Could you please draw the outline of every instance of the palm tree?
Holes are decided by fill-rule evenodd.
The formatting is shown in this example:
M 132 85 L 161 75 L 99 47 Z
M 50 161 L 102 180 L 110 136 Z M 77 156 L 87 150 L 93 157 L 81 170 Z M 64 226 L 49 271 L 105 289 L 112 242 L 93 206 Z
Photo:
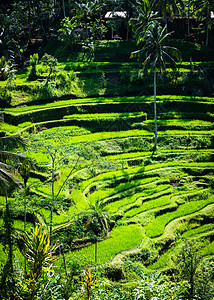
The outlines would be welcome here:
M 76 14 L 78 17 L 78 19 L 83 19 L 84 28 L 85 30 L 86 38 L 89 38 L 89 33 L 88 24 L 93 14 L 99 11 L 100 11 L 100 7 L 101 3 L 100 4 L 99 0 L 95 0 L 91 1 L 82 0 L 80 1 L 75 1 L 76 10 Z
M 145 33 L 145 35 L 138 40 L 138 43 L 144 41 L 145 43 L 144 47 L 138 51 L 132 52 L 131 56 L 139 56 L 139 62 L 142 67 L 142 73 L 150 68 L 153 72 L 154 76 L 154 108 L 155 130 L 155 141 L 154 143 L 153 154 L 156 149 L 157 145 L 157 121 L 156 98 L 156 81 L 157 69 L 160 73 L 166 70 L 166 61 L 169 61 L 173 67 L 176 67 L 176 63 L 172 56 L 179 60 L 181 59 L 181 53 L 176 48 L 165 45 L 166 40 L 170 34 L 166 32 L 166 25 L 163 29 L 158 22 L 152 22 L 148 29 Z
M 130 21 L 130 25 L 132 25 L 134 33 L 134 35 L 137 39 L 137 40 L 142 37 L 149 26 L 150 26 L 151 22 L 159 20 L 161 18 L 158 16 L 158 12 L 155 12 L 153 11 L 149 0 L 137 0 L 136 3 L 135 9 L 136 11 L 137 17 L 131 18 Z
M 24 159 L 24 160 L 21 164 L 19 169 L 19 173 L 21 176 L 24 182 L 24 231 L 26 234 L 26 223 L 27 207 L 27 203 L 26 199 L 27 193 L 27 182 L 30 177 L 30 173 L 34 165 L 32 161 L 28 159 Z M 26 271 L 26 246 L 24 246 L 25 265 L 25 273 Z
M 165 21 L 166 31 L 168 30 L 167 27 L 167 14 L 172 14 L 170 13 L 177 14 L 179 13 L 179 7 L 180 6 L 182 9 L 183 5 L 183 0 L 152 0 L 152 6 L 156 11 L 160 12 Z M 178 3 L 179 5 L 178 7 Z
M 101 228 L 100 230 L 102 234 L 102 237 L 105 238 L 108 236 L 109 236 L 109 228 L 108 223 L 110 216 L 108 212 L 103 206 L 103 205 L 100 200 L 98 200 L 94 203 L 91 203 L 89 202 L 88 210 L 90 215 L 89 214 L 90 220 L 89 218 L 89 223 L 94 220 L 96 221 L 96 219 L 101 226 Z M 97 240 L 98 242 L 97 234 L 98 234 L 97 230 L 93 230 L 95 231 L 95 263 L 97 263 Z
M 214 11 L 214 0 L 195 0 L 194 3 L 194 10 L 195 10 L 199 11 L 200 15 L 201 16 L 205 16 L 206 20 L 206 46 L 208 46 L 209 36 L 209 28 L 211 17 L 211 11 Z
M 21 186 L 21 184 L 18 178 L 17 179 L 18 174 L 17 169 L 13 166 L 14 162 L 17 162 L 24 159 L 26 154 L 14 153 L 10 151 L 15 148 L 20 146 L 24 147 L 24 142 L 21 136 L 17 135 L 12 135 L 10 136 L 6 136 L 0 137 L 0 183 L 3 187 L 5 191 L 7 186 L 11 183 L 13 183 L 18 186 Z M 7 193 L 5 193 L 6 199 L 6 203 L 7 201 Z
M 6 200 L 5 211 L 3 215 L 4 224 L 5 232 L 5 239 L 4 243 L 6 247 L 8 254 L 8 258 L 6 263 L 4 267 L 5 272 L 5 276 L 1 280 L 1 284 L 5 283 L 4 284 L 6 290 L 11 290 L 11 294 L 14 287 L 14 281 L 13 274 L 14 270 L 13 265 L 13 236 L 12 238 L 13 230 L 13 220 L 7 196 L 8 192 L 8 186 L 14 184 L 20 186 L 20 182 L 17 178 L 18 173 L 16 169 L 11 164 L 18 161 L 21 159 L 23 159 L 24 155 L 11 152 L 9 151 L 21 145 L 23 146 L 23 141 L 21 137 L 16 135 L 11 136 L 1 136 L 0 139 L 0 185 L 4 192 Z M 14 299 L 13 298 L 12 294 L 10 299 Z M 7 285 L 11 283 L 11 287 Z M 0 119 L 0 126 L 2 122 Z

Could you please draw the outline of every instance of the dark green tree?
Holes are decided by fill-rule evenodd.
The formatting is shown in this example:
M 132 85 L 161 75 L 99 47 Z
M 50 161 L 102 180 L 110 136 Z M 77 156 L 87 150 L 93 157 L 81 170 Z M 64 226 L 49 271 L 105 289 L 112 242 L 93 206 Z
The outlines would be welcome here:
M 155 11 L 159 12 L 164 19 L 165 21 L 166 31 L 168 30 L 167 23 L 167 18 L 170 17 L 170 18 L 174 15 L 179 13 L 180 12 L 179 9 L 183 7 L 183 0 L 152 0 L 152 6 Z
M 209 28 L 211 24 L 211 12 L 214 11 L 214 1 L 212 0 L 196 0 L 193 2 L 194 10 L 194 11 L 198 11 L 199 15 L 199 17 L 201 17 L 205 18 L 206 22 L 206 46 L 208 46 L 209 40 Z
M 185 240 L 183 245 L 181 247 L 177 256 L 175 260 L 177 267 L 180 279 L 185 280 L 189 283 L 189 287 L 188 296 L 185 298 L 189 300 L 196 299 L 200 299 L 204 300 L 213 299 L 214 295 L 214 290 L 211 283 L 213 275 L 213 262 L 208 260 L 203 261 L 203 257 L 201 253 L 201 250 L 206 243 L 205 241 Z

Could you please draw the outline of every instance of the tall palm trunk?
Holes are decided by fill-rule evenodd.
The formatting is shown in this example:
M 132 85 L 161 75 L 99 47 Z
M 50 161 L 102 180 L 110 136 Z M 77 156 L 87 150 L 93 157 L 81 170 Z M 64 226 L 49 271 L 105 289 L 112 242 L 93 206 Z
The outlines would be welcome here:
M 166 0 L 164 2 L 164 10 L 165 22 L 166 28 L 166 32 L 168 32 L 167 18 L 167 5 Z
M 188 37 L 190 34 L 190 0 L 188 0 Z
M 62 0 L 63 4 L 63 13 L 64 19 L 66 17 L 65 8 L 65 2 L 66 1 Z
M 31 23 L 30 8 L 30 1 L 28 1 L 28 34 L 29 44 L 31 44 Z
M 26 193 L 27 189 L 26 180 L 24 183 L 25 190 L 24 199 L 24 232 L 26 235 Z M 26 273 L 26 245 L 24 245 L 24 263 L 25 275 Z
M 206 46 L 208 46 L 208 42 L 209 32 L 209 25 L 210 13 L 209 6 L 207 6 L 207 10 L 206 23 Z
M 156 149 L 157 145 L 157 115 L 156 100 L 156 67 L 154 70 L 154 111 L 155 127 L 155 139 L 153 153 Z
M 7 187 L 5 185 L 5 195 L 6 203 L 4 220 L 4 224 L 6 232 L 5 231 L 6 237 L 6 241 L 8 248 L 8 256 L 6 264 L 8 265 L 8 274 L 14 285 L 14 279 L 13 274 L 14 270 L 13 265 L 13 243 L 12 236 L 13 226 L 13 222 L 11 222 L 12 218 L 11 210 L 10 209 L 8 199 L 7 191 Z

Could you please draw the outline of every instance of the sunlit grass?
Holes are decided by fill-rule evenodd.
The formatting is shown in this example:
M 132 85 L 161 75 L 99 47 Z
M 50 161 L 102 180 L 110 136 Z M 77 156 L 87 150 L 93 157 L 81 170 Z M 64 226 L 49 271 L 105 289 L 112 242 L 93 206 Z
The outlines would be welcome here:
M 74 105 L 84 103 L 110 103 L 129 102 L 127 103 L 134 102 L 139 102 L 137 103 L 148 101 L 153 101 L 155 97 L 151 96 L 136 96 L 134 97 L 109 97 L 87 98 L 82 98 L 66 100 L 61 100 L 61 101 L 44 104 L 27 106 L 23 107 L 11 108 L 5 108 L 4 111 L 8 112 L 12 112 L 17 114 L 31 111 L 44 110 L 42 109 L 55 108 L 64 106 L 66 107 L 70 105 Z M 208 97 L 200 97 L 188 96 L 166 95 L 158 95 L 157 97 L 157 101 L 165 101 L 169 100 L 180 101 L 191 101 L 210 102 L 214 101 L 214 98 Z
M 113 256 L 122 251 L 134 248 L 139 246 L 142 240 L 143 236 L 140 226 L 135 224 L 133 224 L 126 226 L 119 226 L 113 229 L 110 234 L 110 238 L 102 241 L 98 243 L 98 252 L 97 259 L 98 263 L 103 263 L 109 261 Z M 94 253 L 95 245 L 91 245 L 78 251 L 66 253 L 66 258 L 68 261 L 69 257 L 76 257 L 81 259 L 84 257 L 89 261 L 93 262 L 95 258 Z
M 189 229 L 189 230 L 182 234 L 182 238 L 188 238 L 196 236 L 199 234 L 208 232 L 209 231 L 214 229 L 214 224 L 213 224 L 209 223 L 211 224 L 206 224 L 199 227 L 193 229 Z
M 146 227 L 146 235 L 152 238 L 160 236 L 164 231 L 165 226 L 171 221 L 177 218 L 179 218 L 196 212 L 199 211 L 206 206 L 214 202 L 214 197 L 207 198 L 209 199 L 198 201 L 192 201 L 179 206 L 176 211 L 166 213 L 157 217 L 156 218 L 153 222 L 149 223 Z

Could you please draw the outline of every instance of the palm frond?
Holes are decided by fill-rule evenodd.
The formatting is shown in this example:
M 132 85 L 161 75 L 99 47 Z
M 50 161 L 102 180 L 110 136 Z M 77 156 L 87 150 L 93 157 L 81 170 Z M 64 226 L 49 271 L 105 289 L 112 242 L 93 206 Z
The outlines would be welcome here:
M 15 153 L 7 151 L 0 151 L 0 161 L 4 161 L 9 160 L 18 161 L 22 160 L 26 158 L 26 155 L 21 153 Z
M 8 151 L 18 147 L 25 148 L 26 144 L 23 138 L 19 135 L 12 135 L 8 136 L 0 137 L 0 149 L 3 150 Z

